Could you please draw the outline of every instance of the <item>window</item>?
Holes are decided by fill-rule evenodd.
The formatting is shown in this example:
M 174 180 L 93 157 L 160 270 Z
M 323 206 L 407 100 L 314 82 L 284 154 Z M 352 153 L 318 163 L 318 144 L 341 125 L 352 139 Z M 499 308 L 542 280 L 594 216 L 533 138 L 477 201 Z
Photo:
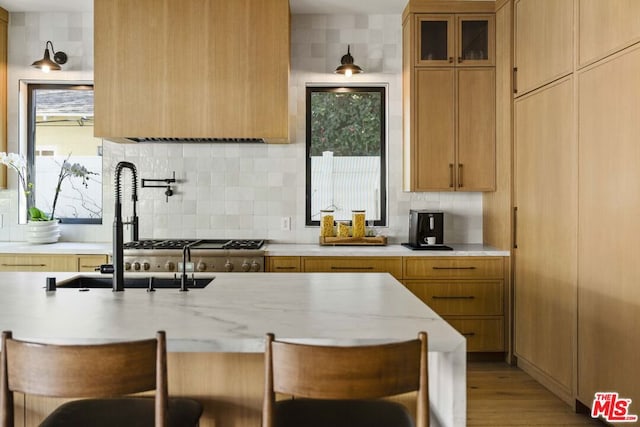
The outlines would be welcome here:
M 82 166 L 92 173 L 84 186 L 82 178 L 72 176 L 63 181 L 55 205 L 55 217 L 64 223 L 102 224 L 102 140 L 93 136 L 93 85 L 47 84 L 27 84 L 27 148 L 28 180 L 34 184 L 33 194 L 28 198 L 27 208 L 35 206 L 49 215 L 53 207 L 59 175 L 65 161 Z
M 334 220 L 351 220 L 351 210 L 365 210 L 367 223 L 379 226 L 386 225 L 387 212 L 386 193 L 386 87 L 307 87 L 306 92 L 306 163 L 306 225 L 319 225 L 321 209 L 334 209 Z

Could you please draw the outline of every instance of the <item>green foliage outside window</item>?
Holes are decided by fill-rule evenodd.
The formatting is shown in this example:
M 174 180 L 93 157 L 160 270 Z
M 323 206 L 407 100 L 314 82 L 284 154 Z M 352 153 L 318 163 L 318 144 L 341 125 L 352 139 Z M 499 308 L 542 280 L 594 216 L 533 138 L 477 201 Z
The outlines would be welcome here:
M 381 92 L 359 92 L 313 92 L 311 98 L 311 156 L 322 156 L 323 151 L 332 151 L 334 156 L 379 156 L 381 152 Z

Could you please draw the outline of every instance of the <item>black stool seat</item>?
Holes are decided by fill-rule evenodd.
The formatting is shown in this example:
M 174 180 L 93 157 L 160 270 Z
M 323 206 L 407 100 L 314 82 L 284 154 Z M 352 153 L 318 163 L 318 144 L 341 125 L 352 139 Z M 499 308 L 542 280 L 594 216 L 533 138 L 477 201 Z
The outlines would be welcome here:
M 384 400 L 328 400 L 308 399 L 278 400 L 275 405 L 275 420 L 274 427 L 391 427 L 415 427 L 412 417 L 404 406 L 395 402 Z
M 60 406 L 55 410 L 41 423 L 39 427 L 154 427 L 154 407 L 155 403 L 153 398 L 135 397 L 131 398 L 95 399 L 86 399 L 71 401 Z M 168 427 L 196 427 L 203 410 L 202 405 L 194 400 L 183 398 L 169 398 L 168 413 Z

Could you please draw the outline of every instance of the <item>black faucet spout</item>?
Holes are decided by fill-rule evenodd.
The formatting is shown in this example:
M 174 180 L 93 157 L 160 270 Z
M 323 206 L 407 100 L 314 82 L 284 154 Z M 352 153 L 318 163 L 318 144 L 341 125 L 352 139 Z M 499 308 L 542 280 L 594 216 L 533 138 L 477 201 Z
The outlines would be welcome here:
M 186 244 L 183 248 L 183 258 L 182 267 L 181 284 L 180 291 L 188 291 L 187 284 L 188 277 L 187 276 L 187 264 L 191 262 L 191 253 L 190 244 Z
M 123 169 L 130 169 L 132 176 L 132 195 L 131 195 L 133 215 L 130 221 L 126 222 L 132 226 L 132 231 L 131 236 L 133 241 L 138 240 L 138 219 L 136 207 L 137 203 L 137 189 L 138 185 L 137 172 L 135 165 L 130 162 L 122 161 L 117 164 L 115 170 L 115 202 L 113 232 L 113 291 L 124 291 L 124 274 L 123 249 L 124 245 L 123 238 L 123 225 L 125 224 L 122 220 L 121 191 L 121 176 Z

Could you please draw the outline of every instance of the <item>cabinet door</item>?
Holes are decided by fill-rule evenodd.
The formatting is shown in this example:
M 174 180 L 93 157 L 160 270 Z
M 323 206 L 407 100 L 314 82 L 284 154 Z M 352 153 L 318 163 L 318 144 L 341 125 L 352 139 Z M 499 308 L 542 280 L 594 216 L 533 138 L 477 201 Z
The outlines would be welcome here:
M 495 191 L 495 68 L 490 68 L 460 69 L 456 70 L 457 76 L 457 162 L 455 170 L 456 191 Z
M 640 2 L 636 0 L 617 0 L 613 1 L 603 0 L 579 0 L 578 29 L 578 62 L 581 66 L 603 57 L 631 44 L 637 42 L 640 38 Z
M 481 66 L 479 65 L 491 66 L 495 65 L 495 17 L 492 15 L 456 15 L 456 66 Z
M 427 15 L 421 14 L 416 16 L 417 24 L 417 40 L 416 65 L 423 66 L 434 66 L 453 65 L 454 59 L 454 19 L 453 15 Z
M 515 101 L 515 197 L 517 209 L 516 225 L 515 274 L 515 353 L 518 358 L 535 367 L 556 385 L 555 392 L 566 400 L 571 400 L 572 387 L 576 308 L 577 256 L 577 147 L 573 126 L 573 79 L 567 78 Z
M 518 0 L 515 4 L 515 65 L 517 69 L 515 87 L 519 96 L 572 72 L 573 66 L 573 0 Z
M 633 399 L 632 413 L 640 414 L 640 381 L 637 364 L 640 351 L 640 271 L 638 239 L 640 235 L 640 169 L 637 164 L 640 157 L 638 106 L 640 95 L 640 48 L 635 48 L 578 75 L 580 152 L 579 163 L 580 176 L 579 185 L 579 222 L 578 351 L 578 398 L 585 404 L 590 404 L 596 391 L 617 391 L 621 398 Z
M 412 158 L 413 168 L 413 174 L 415 185 L 412 191 L 454 191 L 454 169 L 455 155 L 454 151 L 455 137 L 455 70 L 451 68 L 421 69 L 416 71 L 416 126 L 415 145 Z

